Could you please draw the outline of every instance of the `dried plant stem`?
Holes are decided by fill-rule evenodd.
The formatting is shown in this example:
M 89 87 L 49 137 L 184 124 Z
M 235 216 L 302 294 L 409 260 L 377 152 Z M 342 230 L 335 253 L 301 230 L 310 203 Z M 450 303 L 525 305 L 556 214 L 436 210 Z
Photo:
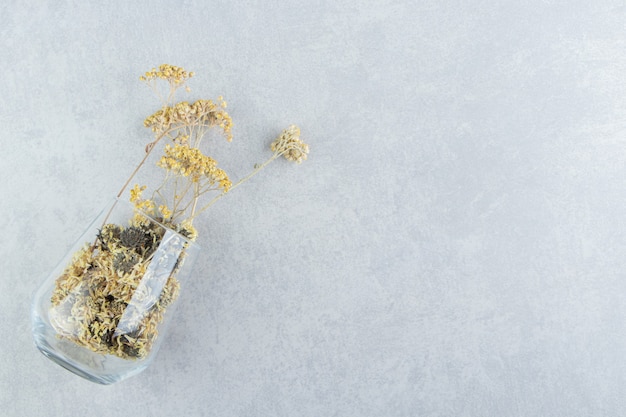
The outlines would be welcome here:
M 191 210 L 190 218 L 194 219 L 193 218 L 195 214 L 196 209 L 199 197 L 200 197 L 199 188 L 198 184 L 196 182 L 194 185 L 194 195 L 193 202 Z
M 147 145 L 146 150 L 146 154 L 137 166 L 125 183 L 119 192 L 117 196 L 119 199 L 129 184 L 140 169 L 148 158 L 156 146 L 164 137 L 168 136 L 172 132 L 179 129 L 179 127 L 173 127 L 163 132 L 153 141 Z
M 229 192 L 240 185 L 247 181 L 257 174 L 273 161 L 278 158 L 283 154 L 281 153 L 274 153 L 270 158 L 261 165 L 257 165 L 253 171 L 233 185 L 229 188 Z M 204 206 L 196 212 L 192 211 L 189 221 L 193 221 L 196 216 L 206 210 L 210 207 L 226 194 L 226 192 L 223 192 L 216 196 Z M 194 204 L 194 211 L 195 209 L 195 202 Z
M 146 154 L 131 174 L 120 190 L 117 196 L 118 200 L 120 198 L 134 177 L 140 169 L 144 164 L 158 143 L 172 131 L 176 129 L 170 129 L 160 134 L 153 142 L 151 142 L 146 148 Z M 111 207 L 108 212 L 103 221 L 102 228 L 106 223 L 110 215 L 117 203 L 117 199 Z M 91 248 L 95 248 L 95 241 L 94 243 Z

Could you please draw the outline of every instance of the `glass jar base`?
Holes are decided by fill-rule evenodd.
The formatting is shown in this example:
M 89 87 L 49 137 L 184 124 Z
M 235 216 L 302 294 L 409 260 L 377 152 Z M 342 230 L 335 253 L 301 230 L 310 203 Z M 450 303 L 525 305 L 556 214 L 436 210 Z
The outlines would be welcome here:
M 65 369 L 92 382 L 104 385 L 109 385 L 135 375 L 146 369 L 149 363 L 142 364 L 138 361 L 125 360 L 109 355 L 98 354 L 55 335 L 46 335 L 47 324 L 33 317 L 34 340 L 36 347 L 48 358 Z

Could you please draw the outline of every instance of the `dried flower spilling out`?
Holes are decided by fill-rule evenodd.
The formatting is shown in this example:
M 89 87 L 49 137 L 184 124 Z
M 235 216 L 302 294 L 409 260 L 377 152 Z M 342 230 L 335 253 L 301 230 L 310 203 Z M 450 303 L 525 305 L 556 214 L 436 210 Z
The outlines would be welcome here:
M 140 359 L 147 356 L 158 333 L 158 328 L 166 308 L 177 298 L 180 284 L 175 276 L 176 271 L 182 264 L 182 258 L 177 262 L 175 270 L 170 274 L 161 286 L 150 287 L 138 297 L 141 288 L 152 283 L 143 279 L 147 272 L 163 261 L 162 254 L 155 260 L 155 254 L 161 243 L 163 228 L 153 222 L 133 222 L 126 228 L 111 223 L 104 225 L 94 246 L 87 245 L 76 254 L 61 276 L 57 279 L 51 300 L 52 307 L 50 313 L 51 321 L 61 336 L 71 340 L 98 353 L 114 355 L 126 359 Z
M 163 181 L 148 195 L 144 195 L 148 187 L 137 184 L 130 189 L 130 199 L 136 210 L 128 224 L 104 223 L 92 244 L 88 244 L 76 254 L 56 283 L 51 299 L 50 319 L 60 335 L 98 353 L 115 355 L 125 359 L 146 358 L 158 334 L 158 325 L 163 319 L 167 307 L 177 300 L 180 284 L 176 276 L 185 258 L 185 244 L 170 245 L 174 242 L 188 242 L 196 239 L 197 233 L 193 223 L 197 216 L 230 191 L 251 178 L 280 156 L 298 163 L 307 159 L 310 147 L 300 139 L 300 129 L 294 125 L 289 126 L 269 145 L 273 153 L 264 163 L 256 165 L 252 172 L 235 183 L 206 151 L 208 147 L 204 137 L 213 128 L 231 142 L 233 122 L 226 110 L 227 104 L 221 96 L 214 100 L 204 99 L 174 102 L 174 95 L 182 88 L 189 91 L 186 82 L 195 75 L 181 67 L 164 64 L 139 77 L 162 99 L 161 108 L 144 120 L 144 126 L 152 131 L 154 138 L 146 147 L 146 155 L 122 188 L 121 194 L 155 148 L 163 151 L 156 164 L 163 171 Z M 165 146 L 156 147 L 165 140 Z M 169 232 L 175 240 L 167 238 Z
M 143 76 L 139 76 L 141 81 L 149 81 L 159 79 L 171 81 L 179 84 L 184 83 L 188 79 L 194 76 L 194 72 L 187 72 L 184 68 L 171 65 L 167 64 L 163 64 L 159 66 L 158 70 L 155 68 L 147 72 Z

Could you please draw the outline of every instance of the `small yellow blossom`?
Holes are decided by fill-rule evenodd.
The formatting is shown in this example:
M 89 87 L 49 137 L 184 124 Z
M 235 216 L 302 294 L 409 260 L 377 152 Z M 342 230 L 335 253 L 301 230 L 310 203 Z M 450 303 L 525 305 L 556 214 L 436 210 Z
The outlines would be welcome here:
M 165 148 L 165 155 L 157 162 L 158 166 L 172 172 L 176 175 L 190 178 L 192 182 L 196 183 L 207 178 L 209 185 L 218 184 L 223 190 L 227 191 L 231 184 L 225 171 L 217 167 L 217 161 L 210 157 L 205 155 L 197 148 L 192 148 L 188 146 L 177 144 L 173 146 L 168 144 Z
M 158 69 L 154 68 L 150 71 L 146 72 L 144 75 L 140 76 L 140 81 L 148 82 L 156 79 L 160 79 L 167 80 L 175 84 L 182 84 L 188 79 L 194 76 L 194 72 L 187 72 L 184 68 L 171 65 L 167 64 L 161 64 Z
M 300 163 L 305 160 L 306 160 L 309 152 L 309 147 L 307 144 L 300 140 L 300 129 L 295 125 L 291 125 L 280 134 L 272 143 L 270 147 L 275 154 L 282 155 L 288 160 Z
M 145 185 L 140 187 L 137 183 L 130 191 L 130 201 L 134 203 L 139 201 L 141 198 L 142 192 L 146 189 Z
M 218 105 L 211 100 L 198 100 L 192 104 L 186 101 L 179 102 L 172 106 L 165 106 L 146 118 L 144 121 L 144 126 L 151 129 L 157 136 L 161 134 L 178 130 L 180 136 L 180 131 L 184 131 L 191 127 L 200 127 L 206 129 L 214 127 L 219 127 L 222 131 L 224 136 L 228 141 L 232 141 L 232 119 L 225 109 L 226 104 L 222 99 Z
M 160 205 L 159 208 L 159 212 L 164 216 L 162 217 L 166 220 L 169 219 L 172 215 L 173 214 L 171 210 L 165 205 Z

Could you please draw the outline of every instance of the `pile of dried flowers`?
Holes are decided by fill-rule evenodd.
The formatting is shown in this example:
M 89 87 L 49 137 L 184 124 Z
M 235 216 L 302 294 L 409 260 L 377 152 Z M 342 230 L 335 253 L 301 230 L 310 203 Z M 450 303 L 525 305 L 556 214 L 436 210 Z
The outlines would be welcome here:
M 180 67 L 164 64 L 139 77 L 162 99 L 162 107 L 143 122 L 154 133 L 155 139 L 146 146 L 146 154 L 119 193 L 119 198 L 160 141 L 168 141 L 156 165 L 164 170 L 163 182 L 147 198 L 143 196 L 147 187 L 138 184 L 130 189 L 130 199 L 136 210 L 126 226 L 104 222 L 94 242 L 85 244 L 57 280 L 51 299 L 50 319 L 59 335 L 95 352 L 114 355 L 124 359 L 140 359 L 146 357 L 158 335 L 158 327 L 168 306 L 178 297 L 180 285 L 176 275 L 185 258 L 185 238 L 192 242 L 198 235 L 192 223 L 196 217 L 228 192 L 254 176 L 270 163 L 280 157 L 299 163 L 307 158 L 309 147 L 299 139 L 299 128 L 293 125 L 284 130 L 270 146 L 273 153 L 264 163 L 256 165 L 250 174 L 233 184 L 224 170 L 218 167 L 215 160 L 201 151 L 203 137 L 212 129 L 219 129 L 228 142 L 232 140 L 232 119 L 226 111 L 227 103 L 222 99 L 173 102 L 176 92 L 182 88 L 189 91 L 186 82 L 195 74 Z

